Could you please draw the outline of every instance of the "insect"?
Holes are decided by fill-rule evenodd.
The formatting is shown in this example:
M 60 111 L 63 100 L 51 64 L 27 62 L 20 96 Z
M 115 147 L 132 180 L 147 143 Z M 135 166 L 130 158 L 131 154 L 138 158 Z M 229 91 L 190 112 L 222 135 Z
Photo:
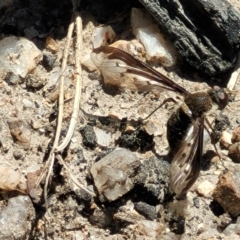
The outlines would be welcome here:
M 175 193 L 177 198 L 184 198 L 191 187 L 198 178 L 200 171 L 200 166 L 203 150 L 203 132 L 205 127 L 206 131 L 210 125 L 206 118 L 207 113 L 218 109 L 221 110 L 228 104 L 228 95 L 226 91 L 220 87 L 216 86 L 206 92 L 201 92 L 191 93 L 162 74 L 144 63 L 136 59 L 126 52 L 116 48 L 108 46 L 95 49 L 91 54 L 92 60 L 103 76 L 106 82 L 110 82 L 122 87 L 126 87 L 133 90 L 144 91 L 155 89 L 162 90 L 162 89 L 175 92 L 184 96 L 184 101 L 178 109 L 172 114 L 167 122 L 167 138 L 170 146 L 170 150 L 173 154 L 170 170 L 170 184 L 172 189 Z

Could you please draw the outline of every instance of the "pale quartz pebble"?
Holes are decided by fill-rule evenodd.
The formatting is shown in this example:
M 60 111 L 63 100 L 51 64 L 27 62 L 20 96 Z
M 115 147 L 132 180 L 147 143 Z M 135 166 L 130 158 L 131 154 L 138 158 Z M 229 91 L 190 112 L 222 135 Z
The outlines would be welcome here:
M 99 128 L 95 127 L 94 126 L 95 135 L 96 133 L 97 144 L 100 146 L 104 147 L 108 147 L 110 145 L 111 139 L 112 135 L 111 137 L 111 133 L 107 133 L 107 132 Z
M 19 172 L 9 167 L 5 166 L 0 166 L 0 189 L 9 190 L 17 190 L 18 186 L 19 185 L 21 180 L 21 176 Z
M 40 50 L 30 41 L 25 38 L 19 37 L 11 36 L 5 38 L 0 41 L 0 64 L 1 68 L 5 69 L 6 72 L 12 72 L 13 74 L 21 76 L 23 78 L 25 78 L 28 73 L 35 68 L 38 63 L 42 60 L 43 56 Z
M 224 131 L 223 131 L 221 135 L 220 142 L 225 148 L 230 148 L 228 147 L 232 144 L 231 137 L 232 139 L 232 134 L 228 133 L 230 132 Z
M 100 200 L 103 201 L 113 201 L 124 195 L 126 193 L 130 191 L 134 186 L 133 178 L 136 173 L 136 170 L 139 166 L 140 162 L 135 154 L 128 150 L 120 148 L 118 148 L 104 157 L 100 160 L 98 162 L 94 163 L 91 169 L 91 173 L 94 180 L 94 183 L 98 191 Z
M 149 120 L 144 124 L 144 128 L 149 135 L 160 136 L 164 133 L 164 129 L 163 124 L 159 121 Z
M 163 224 L 158 222 L 147 220 L 142 220 L 137 222 L 137 229 L 139 233 L 145 236 L 154 237 L 158 237 L 160 239 L 159 237 L 163 234 L 164 230 L 164 228 Z
M 147 58 L 149 61 L 152 57 L 153 58 L 159 59 L 163 66 L 169 66 L 167 67 L 174 65 L 176 61 L 176 57 L 177 53 L 170 41 L 165 40 L 165 36 L 160 31 L 158 27 L 153 21 L 150 15 L 146 12 L 139 9 L 133 8 L 132 7 L 131 20 L 131 24 L 133 33 L 136 37 L 144 46 L 148 55 Z
M 212 172 L 214 173 L 213 174 L 217 176 L 219 176 L 221 174 L 221 170 L 216 170 Z
M 215 187 L 214 184 L 213 184 L 207 180 L 204 181 L 198 185 L 197 190 L 198 194 L 205 197 L 210 197 Z
M 99 27 L 94 30 L 93 35 L 93 46 L 94 48 L 98 48 L 98 47 L 107 45 L 108 42 L 112 42 L 114 39 L 116 35 L 111 26 L 102 26 L 104 27 Z
M 81 61 L 82 65 L 88 69 L 89 71 L 93 71 L 97 70 L 97 68 L 91 59 L 90 54 L 87 54 L 83 56 Z
M 19 172 L 12 169 L 8 167 L 0 166 L 0 188 L 6 190 L 15 190 L 20 182 L 20 174 Z
M 31 101 L 25 98 L 22 100 L 23 105 L 28 108 L 30 108 L 34 107 L 34 103 Z

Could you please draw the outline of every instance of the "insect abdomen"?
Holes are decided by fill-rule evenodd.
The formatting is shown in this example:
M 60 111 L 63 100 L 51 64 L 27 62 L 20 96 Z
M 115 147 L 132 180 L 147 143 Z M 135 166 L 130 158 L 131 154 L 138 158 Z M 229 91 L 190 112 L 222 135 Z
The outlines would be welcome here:
M 208 93 L 202 92 L 198 92 L 196 93 L 190 94 L 185 97 L 185 100 L 181 107 L 171 115 L 167 123 L 167 137 L 170 147 L 170 155 L 176 151 L 177 151 L 181 143 L 184 139 L 186 136 L 186 134 L 190 127 L 193 122 L 194 121 L 201 116 L 211 110 L 212 106 L 212 102 L 211 98 Z
M 185 137 L 187 133 L 189 128 L 190 128 L 192 123 L 192 119 L 185 113 L 182 107 L 181 107 L 176 110 L 178 111 L 173 112 L 167 122 L 167 138 L 170 148 L 170 155 L 171 155 L 178 150 L 180 145 Z

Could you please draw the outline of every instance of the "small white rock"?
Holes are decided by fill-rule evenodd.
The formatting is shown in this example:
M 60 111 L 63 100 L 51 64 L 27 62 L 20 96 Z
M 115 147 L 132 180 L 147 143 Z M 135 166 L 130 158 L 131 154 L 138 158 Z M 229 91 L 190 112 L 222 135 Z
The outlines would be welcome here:
M 112 137 L 110 133 L 108 133 L 105 131 L 99 128 L 95 127 L 94 126 L 94 130 L 96 135 L 98 145 L 102 146 L 103 147 L 107 147 L 109 146 L 111 141 L 111 137 Z
M 0 169 L 1 176 L 0 181 L 0 187 L 1 189 L 10 190 L 15 190 L 20 181 L 20 176 L 19 172 L 15 171 L 12 169 L 8 167 L 1 166 Z
M 105 26 L 103 27 L 99 27 L 94 30 L 93 35 L 93 47 L 95 48 L 99 48 L 97 47 L 103 46 L 107 44 L 107 42 L 112 42 L 114 39 L 116 35 L 111 26 Z
M 210 197 L 215 187 L 212 183 L 207 180 L 205 180 L 205 181 L 199 184 L 197 188 L 197 191 L 199 195 L 206 197 Z
M 205 227 L 203 223 L 199 223 L 201 224 L 198 224 L 197 229 L 198 229 L 198 233 L 200 233 L 204 232 L 206 228 Z
M 232 134 L 228 133 L 230 132 L 224 131 L 223 131 L 221 135 L 220 142 L 224 147 L 229 148 L 229 147 L 232 143 L 231 138 L 232 140 Z
M 13 74 L 21 76 L 23 78 L 25 78 L 28 73 L 35 68 L 38 62 L 41 61 L 43 56 L 40 50 L 30 41 L 25 38 L 20 37 L 20 38 L 14 36 L 10 36 L 5 38 L 0 41 L 0 66 L 6 70 L 4 71 L 10 72 L 14 73 Z
M 94 184 L 98 191 L 100 201 L 113 201 L 119 198 L 128 192 L 134 187 L 134 183 L 132 180 L 137 172 L 136 170 L 139 166 L 140 162 L 135 154 L 128 150 L 119 148 L 112 152 L 107 155 L 96 163 L 94 163 L 90 171 L 94 180 Z
M 219 176 L 220 175 L 222 171 L 220 170 L 217 170 L 213 171 L 213 173 L 214 175 Z
M 144 128 L 149 135 L 160 136 L 164 133 L 164 129 L 163 125 L 161 121 L 156 121 L 150 120 L 148 121 L 144 124 Z
M 34 107 L 34 103 L 31 101 L 25 98 L 22 100 L 23 105 L 28 108 L 33 108 Z
M 166 39 L 164 35 L 160 31 L 158 27 L 153 21 L 151 17 L 148 13 L 136 8 L 132 8 L 131 19 L 131 23 L 133 34 L 135 35 L 137 39 L 141 41 L 145 48 L 147 53 L 147 59 L 150 60 L 151 58 L 155 58 L 159 59 L 163 66 L 170 66 L 174 65 L 176 61 L 176 57 L 177 53 L 174 47 L 171 43 L 170 41 L 166 41 L 165 38 Z

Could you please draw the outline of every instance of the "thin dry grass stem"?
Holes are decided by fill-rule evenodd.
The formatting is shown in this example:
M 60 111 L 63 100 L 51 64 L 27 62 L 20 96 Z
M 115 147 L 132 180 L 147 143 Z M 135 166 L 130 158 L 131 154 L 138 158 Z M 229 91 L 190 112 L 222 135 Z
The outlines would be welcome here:
M 55 152 L 55 150 L 58 145 L 62 127 L 63 112 L 64 100 L 64 80 L 65 76 L 64 74 L 60 76 L 59 94 L 58 111 L 58 115 L 57 128 L 53 145 L 53 149 Z M 72 22 L 69 26 L 66 42 L 66 46 L 64 50 L 62 65 L 62 70 L 63 72 L 65 68 L 66 70 L 67 60 L 68 58 L 71 41 L 74 26 L 74 22 Z
M 52 149 L 50 153 L 47 161 L 41 175 L 38 180 L 36 184 L 37 185 L 39 185 L 43 178 L 45 174 L 47 169 L 49 169 L 49 167 L 51 159 L 54 159 L 53 155 L 54 155 L 55 148 L 57 147 L 61 131 L 62 122 L 63 110 L 63 106 L 64 98 L 63 94 L 64 74 L 66 69 L 66 65 L 69 52 L 69 49 L 71 41 L 71 37 L 73 32 L 74 22 L 73 22 L 69 25 L 68 34 L 66 40 L 66 47 L 64 50 L 62 65 L 60 77 L 59 92 L 59 107 L 58 120 L 56 133 L 55 138 Z
M 76 29 L 77 37 L 75 49 L 76 49 L 75 56 L 75 70 L 76 84 L 76 88 L 74 102 L 73 111 L 70 122 L 69 128 L 65 138 L 61 144 L 57 147 L 56 146 L 55 152 L 59 152 L 61 151 L 67 146 L 71 139 L 76 125 L 77 123 L 77 118 L 79 114 L 80 101 L 81 97 L 82 89 L 82 83 L 81 79 L 82 71 L 80 62 L 81 62 L 82 40 L 82 22 L 78 12 L 77 14 L 76 12 Z M 68 173 L 70 178 L 73 182 L 77 186 L 85 191 L 92 196 L 95 196 L 95 194 L 87 189 L 74 177 L 66 163 L 65 163 L 62 158 L 59 154 L 55 156 L 61 163 L 64 166 Z
M 47 170 L 47 175 L 45 180 L 44 189 L 44 200 L 46 205 L 46 209 L 48 207 L 47 200 L 47 189 L 49 181 L 51 175 L 55 157 L 55 149 L 58 145 L 59 140 L 62 126 L 63 113 L 64 95 L 63 91 L 64 89 L 64 75 L 65 74 L 61 74 L 59 88 L 59 103 L 58 120 L 57 124 L 55 137 L 52 149 L 50 153 L 47 161 L 41 175 L 38 180 L 36 184 L 38 186 L 44 177 Z M 64 50 L 63 56 L 62 67 L 61 69 L 62 73 L 64 72 L 66 68 L 70 45 L 74 26 L 74 22 L 72 20 L 72 22 L 69 26 L 68 32 L 66 40 L 66 46 Z
M 70 122 L 69 126 L 68 131 L 65 138 L 61 144 L 55 148 L 55 152 L 57 152 L 61 151 L 67 146 L 71 139 L 77 122 L 77 118 L 79 113 L 79 108 L 82 89 L 82 83 L 81 79 L 82 71 L 80 62 L 81 62 L 82 41 L 82 22 L 80 17 L 78 13 L 76 15 L 76 27 L 77 39 L 75 49 L 76 49 L 75 56 L 75 70 L 76 84 L 76 88 L 74 102 L 73 111 Z
M 78 187 L 82 189 L 92 196 L 95 197 L 96 195 L 92 192 L 87 189 L 88 188 L 83 187 L 83 186 L 74 176 L 71 172 L 69 167 L 68 166 L 64 161 L 65 160 L 63 160 L 61 155 L 57 154 L 56 157 L 60 163 L 64 166 L 67 171 L 68 174 L 73 183 Z
M 55 157 L 57 158 L 66 169 L 68 173 L 70 178 L 73 182 L 77 186 L 85 191 L 92 196 L 95 196 L 95 194 L 87 189 L 74 177 L 69 168 L 64 162 L 62 158 L 59 154 L 55 156 L 56 153 L 62 151 L 69 143 L 71 139 L 74 132 L 75 127 L 77 123 L 77 118 L 79 114 L 80 101 L 81 97 L 82 89 L 82 83 L 81 79 L 82 71 L 80 62 L 81 62 L 82 38 L 82 22 L 79 13 L 75 13 L 75 21 L 77 37 L 75 49 L 76 49 L 75 58 L 75 68 L 76 88 L 74 101 L 73 110 L 68 130 L 66 136 L 63 141 L 60 145 L 58 145 L 62 126 L 63 113 L 64 97 L 64 74 L 60 79 L 59 102 L 59 110 L 58 117 L 57 128 L 52 150 L 50 154 L 42 176 L 42 178 L 45 174 L 46 169 L 47 171 L 47 175 L 45 180 L 44 189 L 44 198 L 46 209 L 48 208 L 47 199 L 47 191 L 49 180 L 51 175 Z M 74 23 L 72 22 L 69 27 L 67 38 L 67 42 L 63 57 L 62 70 L 66 69 L 66 65 L 73 31 Z
M 239 78 L 240 72 L 240 53 L 239 51 L 237 61 L 233 72 L 232 73 L 229 81 L 227 87 L 227 89 L 231 91 L 232 90 L 233 90 L 236 83 L 240 77 Z

